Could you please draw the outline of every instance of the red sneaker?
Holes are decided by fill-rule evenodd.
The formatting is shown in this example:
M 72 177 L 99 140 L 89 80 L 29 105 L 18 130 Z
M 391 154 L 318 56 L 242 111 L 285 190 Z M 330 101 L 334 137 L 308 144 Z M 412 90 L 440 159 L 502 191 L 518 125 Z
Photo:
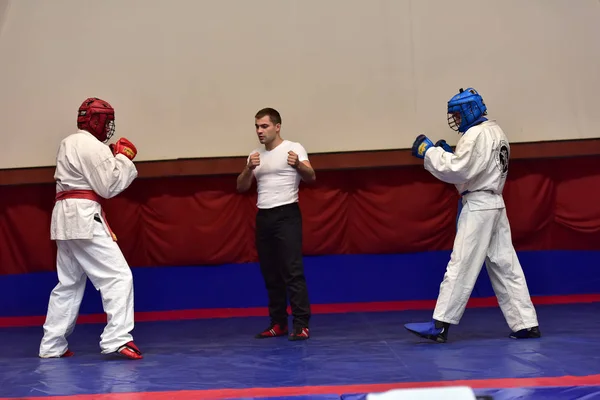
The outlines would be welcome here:
M 74 354 L 74 352 L 73 352 L 68 349 L 67 349 L 65 353 L 59 357 L 62 357 L 60 358 L 72 357 Z
M 51 356 L 43 355 L 39 355 L 39 357 L 44 359 L 55 358 L 64 358 L 71 357 L 75 354 L 73 352 L 68 349 L 61 355 Z
M 135 342 L 131 341 L 120 347 L 117 351 L 117 353 L 129 359 L 141 359 L 143 358 L 142 353 L 139 349 L 134 343 Z
M 284 336 L 288 334 L 288 329 L 287 325 L 281 325 L 276 323 L 271 325 L 266 329 L 262 332 L 256 335 L 255 338 L 260 338 L 258 339 L 275 337 Z
M 303 327 L 305 328 L 295 328 L 293 333 L 287 338 L 291 341 L 304 340 L 306 340 L 310 338 L 309 328 L 307 327 Z

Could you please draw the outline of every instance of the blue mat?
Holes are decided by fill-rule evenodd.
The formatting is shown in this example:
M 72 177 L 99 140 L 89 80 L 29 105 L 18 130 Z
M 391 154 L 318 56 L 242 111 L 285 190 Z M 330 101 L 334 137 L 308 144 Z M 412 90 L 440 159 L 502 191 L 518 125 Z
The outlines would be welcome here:
M 587 400 L 596 399 L 600 399 L 600 386 L 566 386 L 564 387 L 539 387 L 519 388 L 497 389 L 475 389 L 474 392 L 477 397 L 482 399 L 499 400 L 570 400 L 583 399 Z M 235 400 L 367 400 L 367 394 L 348 394 L 343 396 L 333 395 L 288 396 L 282 397 L 267 397 L 239 398 Z M 446 398 L 442 398 L 439 400 L 446 400 Z
M 509 331 L 499 309 L 468 309 L 461 324 L 450 329 L 450 342 L 443 345 L 420 340 L 403 329 L 402 323 L 429 319 L 432 314 L 428 311 L 315 315 L 311 323 L 312 339 L 302 342 L 291 342 L 284 338 L 257 340 L 252 336 L 268 324 L 267 318 L 242 318 L 138 323 L 134 332 L 135 340 L 144 352 L 145 359 L 138 362 L 111 359 L 100 354 L 98 341 L 104 325 L 78 325 L 70 341 L 70 347 L 76 354 L 73 358 L 42 360 L 37 357 L 42 328 L 0 328 L 0 397 L 13 397 L 195 390 L 307 387 L 332 386 L 360 385 L 406 382 L 432 382 L 476 379 L 581 376 L 600 374 L 600 304 L 574 304 L 538 307 L 543 338 L 539 340 L 512 340 L 507 338 Z M 543 389 L 540 393 L 547 398 L 573 398 L 581 393 L 596 394 L 594 387 L 581 388 Z M 486 391 L 496 398 L 516 398 L 507 396 L 538 396 L 532 389 Z M 323 400 L 336 397 L 318 396 Z

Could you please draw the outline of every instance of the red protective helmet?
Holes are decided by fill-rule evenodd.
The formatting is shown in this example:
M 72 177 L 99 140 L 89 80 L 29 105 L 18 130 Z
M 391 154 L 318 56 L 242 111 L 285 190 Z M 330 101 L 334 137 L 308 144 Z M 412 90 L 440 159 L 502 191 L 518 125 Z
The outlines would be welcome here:
M 115 129 L 114 119 L 115 120 L 114 110 L 111 105 L 107 102 L 98 98 L 93 97 L 85 100 L 80 106 L 78 111 L 77 124 L 78 128 L 89 132 L 102 142 L 108 141 L 114 133 Z

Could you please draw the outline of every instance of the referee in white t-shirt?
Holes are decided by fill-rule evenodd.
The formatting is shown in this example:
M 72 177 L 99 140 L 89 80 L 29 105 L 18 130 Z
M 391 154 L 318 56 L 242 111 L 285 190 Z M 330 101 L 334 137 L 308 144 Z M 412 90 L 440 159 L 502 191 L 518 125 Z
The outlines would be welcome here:
M 256 223 L 256 246 L 262 272 L 269 299 L 270 326 L 255 337 L 264 338 L 289 335 L 287 304 L 288 295 L 293 317 L 293 329 L 289 336 L 289 340 L 304 340 L 309 338 L 309 321 L 311 313 L 302 257 L 302 218 L 298 202 L 298 188 L 300 181 L 315 182 L 315 173 L 309 162 L 306 150 L 301 144 L 282 139 L 280 135 L 281 117 L 278 111 L 272 108 L 264 108 L 255 115 L 255 126 L 259 141 L 264 146 L 255 150 L 249 155 L 246 166 L 237 179 L 237 191 L 244 192 L 251 188 L 253 176 L 257 181 L 257 189 L 258 193 Z

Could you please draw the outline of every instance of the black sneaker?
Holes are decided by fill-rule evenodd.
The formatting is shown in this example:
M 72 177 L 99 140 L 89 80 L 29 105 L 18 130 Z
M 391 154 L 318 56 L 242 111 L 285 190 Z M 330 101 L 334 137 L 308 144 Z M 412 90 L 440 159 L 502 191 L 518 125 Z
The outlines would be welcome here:
M 520 330 L 516 332 L 512 332 L 509 336 L 510 338 L 515 339 L 522 339 L 539 338 L 541 337 L 541 333 L 538 326 L 534 327 Z

